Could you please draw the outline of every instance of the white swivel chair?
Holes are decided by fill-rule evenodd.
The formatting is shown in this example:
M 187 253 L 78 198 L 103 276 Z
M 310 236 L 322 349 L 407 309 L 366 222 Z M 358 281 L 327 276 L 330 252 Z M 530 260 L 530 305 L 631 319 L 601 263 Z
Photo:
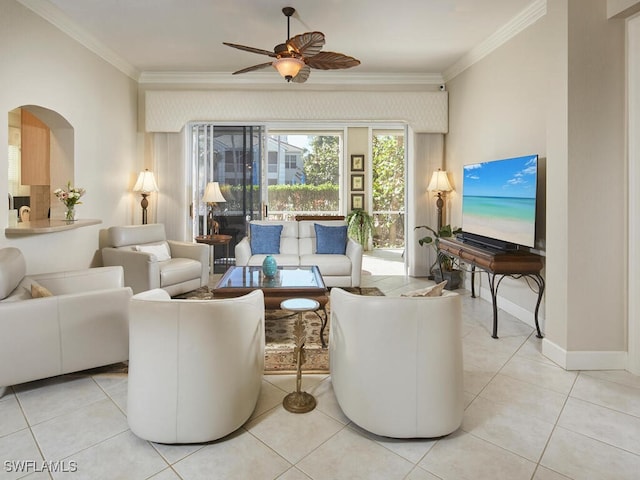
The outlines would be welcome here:
M 440 297 L 411 297 L 359 296 L 334 287 L 330 296 L 331 314 L 329 345 L 331 379 L 337 400 L 345 415 L 357 425 L 377 435 L 399 438 L 424 438 L 439 437 L 453 432 L 460 426 L 463 416 L 463 372 L 461 326 L 461 302 L 457 293 L 445 291 Z
M 106 266 L 119 265 L 124 268 L 125 284 L 131 287 L 134 294 L 156 288 L 161 288 L 167 291 L 172 297 L 198 288 L 208 284 L 209 264 L 209 252 L 208 245 L 167 240 L 163 223 L 143 225 L 115 226 L 101 231 L 100 238 L 103 264 Z
M 171 444 L 207 442 L 226 436 L 244 424 L 253 412 L 259 396 L 264 368 L 264 299 L 262 291 L 257 290 L 239 298 L 212 300 L 174 300 L 161 288 L 133 295 L 130 305 L 130 349 L 127 416 L 130 428 L 138 437 L 154 442 Z

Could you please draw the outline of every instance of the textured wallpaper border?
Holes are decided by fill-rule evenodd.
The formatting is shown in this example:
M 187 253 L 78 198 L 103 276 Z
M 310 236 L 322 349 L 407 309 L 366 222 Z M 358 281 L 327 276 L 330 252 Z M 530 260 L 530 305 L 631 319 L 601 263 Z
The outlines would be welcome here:
M 178 132 L 188 123 L 194 121 L 235 122 L 287 122 L 291 121 L 328 122 L 401 122 L 410 125 L 416 133 L 448 133 L 448 92 L 338 92 L 322 91 L 318 92 L 302 91 L 287 92 L 279 91 L 184 91 L 149 90 L 145 92 L 145 131 L 150 132 Z

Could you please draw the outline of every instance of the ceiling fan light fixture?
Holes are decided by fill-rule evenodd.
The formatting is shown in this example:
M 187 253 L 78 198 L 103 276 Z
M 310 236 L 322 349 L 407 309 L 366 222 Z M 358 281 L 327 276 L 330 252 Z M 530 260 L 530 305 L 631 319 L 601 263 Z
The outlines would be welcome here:
M 303 60 L 293 57 L 280 57 L 272 62 L 273 67 L 289 82 L 296 76 L 305 64 Z

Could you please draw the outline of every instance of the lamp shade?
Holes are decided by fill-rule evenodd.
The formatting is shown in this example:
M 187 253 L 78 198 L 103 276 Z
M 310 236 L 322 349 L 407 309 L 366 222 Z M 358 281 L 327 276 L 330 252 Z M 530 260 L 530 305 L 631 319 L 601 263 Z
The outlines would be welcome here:
M 155 180 L 153 172 L 151 172 L 147 169 L 140 173 L 136 182 L 133 189 L 134 192 L 144 192 L 142 193 L 158 192 L 159 190 Z
M 273 61 L 272 64 L 276 70 L 280 73 L 280 75 L 289 81 L 298 74 L 301 69 L 305 64 L 304 61 L 294 57 L 281 57 Z
M 201 201 L 208 203 L 219 203 L 226 202 L 226 200 L 222 194 L 220 190 L 218 182 L 209 182 L 206 187 L 204 194 Z
M 439 169 L 434 172 L 432 176 L 429 184 L 427 188 L 428 191 L 448 192 L 453 190 L 453 189 L 448 179 L 447 172 Z

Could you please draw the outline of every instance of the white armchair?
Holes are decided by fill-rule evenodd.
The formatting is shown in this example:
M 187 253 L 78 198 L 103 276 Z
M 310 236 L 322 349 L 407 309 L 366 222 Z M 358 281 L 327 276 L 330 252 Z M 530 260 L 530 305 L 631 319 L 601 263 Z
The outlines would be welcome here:
M 130 349 L 127 416 L 130 428 L 140 438 L 161 443 L 197 443 L 211 441 L 225 436 L 240 427 L 250 417 L 258 400 L 264 368 L 264 298 L 261 289 L 234 299 L 204 300 L 172 300 L 164 290 L 155 289 L 132 297 L 130 304 Z
M 335 287 L 331 292 L 331 317 L 329 347 L 331 379 L 338 403 L 347 417 L 362 428 L 378 435 L 398 438 L 437 437 L 449 434 L 460 426 L 463 416 L 463 377 L 461 319 L 461 302 L 457 293 L 445 291 L 440 297 L 385 297 L 353 295 Z
M 159 288 L 166 290 L 171 296 L 182 294 L 208 284 L 209 253 L 208 245 L 167 240 L 163 224 L 151 224 L 147 225 L 115 226 L 101 232 L 102 259 L 105 266 L 119 265 L 124 268 L 125 285 L 130 286 L 135 294 L 143 291 Z
M 26 276 L 26 262 L 20 250 L 12 247 L 0 249 L 0 397 L 2 388 L 11 385 L 124 361 L 128 359 L 128 305 L 132 289 L 125 287 L 122 267 L 106 267 Z M 34 298 L 31 293 L 32 289 L 45 296 Z

